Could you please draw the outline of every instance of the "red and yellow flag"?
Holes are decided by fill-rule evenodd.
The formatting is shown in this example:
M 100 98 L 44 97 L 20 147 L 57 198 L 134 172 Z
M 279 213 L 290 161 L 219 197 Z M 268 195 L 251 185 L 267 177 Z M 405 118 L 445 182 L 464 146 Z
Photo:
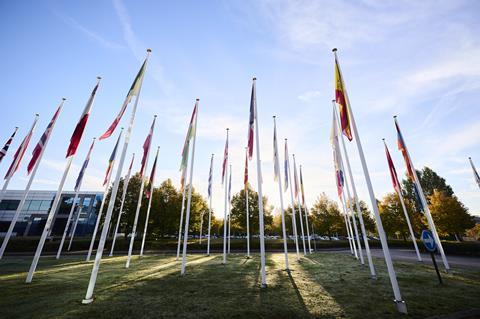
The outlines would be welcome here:
M 347 105 L 348 101 L 346 98 L 346 92 L 343 80 L 340 71 L 337 59 L 335 57 L 335 100 L 339 107 L 340 119 L 343 134 L 351 141 L 353 139 L 351 130 L 350 121 L 350 115 L 348 109 L 349 109 Z

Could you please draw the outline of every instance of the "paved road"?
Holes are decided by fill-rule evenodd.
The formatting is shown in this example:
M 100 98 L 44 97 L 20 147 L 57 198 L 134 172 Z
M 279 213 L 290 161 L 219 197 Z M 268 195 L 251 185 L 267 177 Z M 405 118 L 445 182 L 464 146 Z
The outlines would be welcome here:
M 459 256 L 447 255 L 447 257 L 450 267 L 457 267 L 472 268 L 480 270 L 480 257 Z M 390 254 L 394 260 L 398 260 L 414 262 L 418 263 L 416 254 L 414 250 L 404 249 L 390 249 Z M 376 257 L 383 258 L 383 253 L 381 249 L 375 248 L 371 249 L 372 255 Z M 432 264 L 431 258 L 429 254 L 423 253 L 421 255 L 424 263 Z M 440 255 L 436 255 L 437 264 L 438 264 L 440 268 L 443 268 L 442 260 Z M 343 252 L 350 253 L 348 249 Z

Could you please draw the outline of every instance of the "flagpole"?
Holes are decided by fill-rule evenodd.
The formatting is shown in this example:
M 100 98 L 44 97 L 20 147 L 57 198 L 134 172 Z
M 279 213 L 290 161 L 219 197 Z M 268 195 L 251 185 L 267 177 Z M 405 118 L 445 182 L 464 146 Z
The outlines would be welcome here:
M 285 220 L 285 214 L 283 200 L 282 180 L 281 177 L 280 168 L 278 154 L 278 146 L 276 136 L 276 116 L 273 116 L 274 128 L 274 134 L 275 138 L 274 140 L 275 156 L 274 161 L 275 159 L 276 172 L 278 181 L 279 191 L 280 203 L 282 223 L 282 231 L 284 247 L 285 263 L 285 269 L 289 274 L 290 272 L 288 258 L 288 251 L 287 240 Z
M 223 250 L 223 260 L 222 262 L 225 266 L 226 262 L 226 251 L 227 245 L 226 247 L 227 241 L 227 222 L 228 224 L 227 217 L 227 203 L 228 189 L 227 191 L 228 184 L 226 178 L 227 180 L 228 172 L 228 154 L 227 152 L 226 162 L 224 163 L 225 167 L 225 176 L 224 180 L 225 186 L 224 210 L 224 223 Z M 227 138 L 226 147 L 228 147 L 228 136 L 229 128 L 226 129 L 227 133 Z M 227 151 L 228 153 L 228 148 Z
M 469 157 L 469 161 L 471 165 L 474 175 L 475 180 L 477 183 L 480 189 L 480 176 L 478 176 L 478 174 L 476 170 L 476 168 L 471 158 L 472 157 Z
M 249 217 L 249 199 L 248 184 L 248 180 L 247 183 L 245 186 L 245 195 L 246 215 L 246 219 L 247 239 L 247 258 L 250 258 L 250 236 Z M 246 165 L 248 165 L 248 147 L 245 147 L 247 155 L 246 156 L 247 160 L 246 161 Z
M 193 185 L 193 173 L 195 153 L 195 147 L 196 143 L 198 115 L 199 111 L 198 108 L 199 100 L 197 97 L 195 107 L 196 111 L 195 120 L 195 129 L 194 134 L 191 155 L 192 153 L 192 158 L 190 164 L 190 169 L 189 186 L 187 204 L 185 224 L 184 232 L 183 247 L 182 256 L 181 275 L 185 274 L 186 261 L 187 257 L 186 255 L 187 251 L 188 237 L 189 222 L 191 207 L 191 200 Z
M 345 192 L 346 191 L 342 190 L 342 197 L 341 199 L 343 208 L 344 208 L 345 213 L 347 216 L 347 220 L 350 234 L 353 248 L 355 258 L 359 260 L 357 245 L 355 242 L 354 232 L 352 226 L 351 216 L 351 212 L 349 208 L 346 203 L 345 196 Z
M 186 188 L 190 185 L 186 185 L 183 187 L 182 198 L 182 203 L 180 221 L 178 235 L 177 251 L 176 260 L 178 261 L 180 253 L 181 244 L 182 234 L 183 218 L 185 206 L 185 198 Z M 187 160 L 188 162 L 188 157 Z
M 397 176 L 395 176 L 396 181 L 399 189 L 395 189 L 400 201 L 405 218 L 414 247 L 416 252 L 417 258 L 419 262 L 422 262 L 422 258 L 419 251 L 417 244 L 415 235 L 413 231 L 413 230 L 407 210 L 405 205 L 401 187 L 399 183 L 398 184 Z M 384 137 L 382 140 L 384 144 L 386 150 L 388 150 Z
M 297 205 L 299 212 L 299 217 L 301 229 L 302 239 L 304 254 L 305 255 L 307 254 L 306 251 L 305 239 L 304 232 L 302 217 L 303 213 L 301 207 L 301 203 L 300 205 L 298 186 L 297 188 L 297 192 L 296 197 Z M 292 154 L 293 159 L 294 163 L 294 171 L 295 185 L 298 185 L 298 177 L 297 173 L 296 166 L 295 154 Z
M 349 177 L 356 206 L 360 223 L 361 230 L 365 247 L 367 258 L 372 279 L 377 279 L 376 272 L 371 253 L 367 235 L 366 230 L 363 219 L 363 216 L 357 194 L 355 183 L 352 172 L 348 153 L 346 149 L 345 142 L 343 134 L 339 134 L 341 139 L 343 151 L 344 154 Z M 332 100 L 332 102 L 336 119 L 340 128 L 340 123 L 338 114 L 336 109 L 335 100 Z
M 75 219 L 74 225 L 72 230 L 70 236 L 69 244 L 67 248 L 67 251 L 70 251 L 74 236 L 75 236 L 75 232 L 79 221 L 80 216 L 82 212 L 83 207 L 85 198 L 84 198 L 81 204 L 79 204 L 78 212 L 77 213 Z
M 107 196 L 110 185 L 113 169 L 115 162 L 117 154 L 115 151 L 114 157 L 111 164 L 111 171 L 108 176 L 103 195 L 101 203 L 100 208 L 98 212 L 95 225 L 90 244 L 88 253 L 87 254 L 86 261 L 90 261 L 91 255 L 93 251 L 95 241 L 102 215 L 104 206 L 106 201 L 106 196 Z M 123 130 L 124 128 L 122 127 L 117 141 L 119 141 L 122 135 Z
M 307 233 L 308 246 L 309 250 L 309 254 L 311 254 L 312 253 L 310 237 L 309 223 L 308 220 L 308 212 L 304 198 L 303 180 L 302 171 L 302 165 L 300 165 L 300 171 L 301 183 L 301 187 L 303 202 L 303 208 L 304 212 L 306 229 Z
M 115 245 L 117 235 L 119 226 L 120 225 L 121 217 L 123 213 L 123 209 L 126 195 L 130 179 L 131 171 L 131 166 L 128 171 L 127 175 L 124 180 L 122 195 L 121 204 L 119 211 L 119 214 L 113 238 L 111 250 L 109 256 L 113 256 L 113 253 Z M 132 158 L 132 164 L 135 156 L 135 153 L 133 153 Z
M 418 189 L 420 199 L 422 203 L 429 227 L 437 243 L 439 252 L 440 252 L 442 259 L 446 271 L 447 273 L 450 268 L 448 261 L 444 252 L 443 246 L 440 239 L 434 222 L 427 202 L 419 179 L 415 168 L 412 161 L 407 147 L 404 140 L 403 141 L 410 165 L 412 169 L 414 177 L 414 181 Z M 399 129 L 397 117 L 398 116 L 394 116 L 394 121 Z M 403 135 L 402 138 L 403 140 Z
M 352 127 L 358 151 L 365 177 L 370 198 L 376 221 L 378 231 L 385 259 L 386 264 L 395 299 L 394 299 L 397 309 L 400 313 L 407 313 L 407 309 L 405 301 L 402 298 L 396 276 L 390 253 L 386 236 L 381 219 L 376 200 L 365 159 L 362 146 L 359 137 L 354 117 L 351 109 L 347 92 L 344 93 L 347 100 L 346 106 L 352 122 Z M 336 61 L 339 61 L 336 52 L 336 47 L 333 51 Z M 340 74 L 341 74 L 340 66 L 337 63 Z
M 24 153 L 28 143 L 22 143 L 18 153 L 19 156 L 17 156 L 11 166 L 13 170 L 7 177 L 6 181 L 4 182 L 3 187 L 0 194 L 0 203 L 1 203 L 3 199 L 8 186 L 11 179 L 16 170 L 15 167 L 20 164 L 19 163 L 23 156 L 21 155 Z M 38 112 L 35 116 L 34 121 L 30 129 L 27 134 L 27 137 L 30 133 L 33 135 L 39 116 Z
M 230 254 L 231 240 L 231 193 L 231 182 L 229 182 L 229 186 L 228 203 L 228 254 Z M 230 163 L 229 170 L 229 181 L 231 181 L 232 167 L 232 166 Z
M 288 154 L 285 154 L 288 166 L 287 173 L 290 186 L 290 191 L 292 210 L 292 219 L 293 233 L 295 240 L 296 249 L 297 261 L 300 261 L 298 238 L 297 232 L 296 219 L 295 203 L 293 193 L 293 188 L 290 169 Z M 285 137 L 285 143 L 287 143 L 287 139 Z
M 79 194 L 83 181 L 83 176 L 78 186 L 78 188 L 75 192 L 74 198 L 72 204 L 67 220 L 62 237 L 57 253 L 56 257 L 57 261 L 60 257 L 63 248 L 64 242 L 68 232 L 69 226 L 75 210 L 75 203 L 78 198 Z M 87 155 L 87 159 L 90 155 L 90 150 Z M 93 143 L 95 143 L 96 138 L 93 138 Z M 80 207 L 80 203 L 79 201 L 79 205 Z
M 212 197 L 213 193 L 211 188 L 210 189 L 209 208 L 208 225 L 208 229 L 207 248 L 207 256 L 211 255 L 210 254 L 210 247 L 211 227 L 211 223 L 212 201 Z M 213 162 L 214 154 L 212 154 L 211 157 L 211 162 L 210 173 L 213 175 L 213 172 L 212 173 L 213 167 Z M 214 180 L 211 180 L 209 182 L 211 186 L 210 187 L 212 187 L 213 181 Z M 212 175 L 212 179 L 213 179 L 213 177 Z
M 350 233 L 350 228 L 349 230 L 347 219 L 347 215 L 345 210 L 345 206 L 343 205 L 343 201 L 341 201 L 342 207 L 344 212 L 343 217 L 344 217 L 344 221 L 347 233 L 347 236 L 350 248 L 351 254 L 354 255 L 354 252 L 352 244 L 352 239 Z
M 143 77 L 142 75 L 141 83 L 137 93 L 135 103 L 132 112 L 130 121 L 125 138 L 124 146 L 122 152 L 117 170 L 116 178 L 112 188 L 112 193 L 109 202 L 104 225 L 109 225 L 111 218 L 118 189 L 123 166 L 127 151 L 131 133 L 133 126 L 141 89 L 141 84 L 143 84 Z M 83 304 L 87 304 L 93 302 L 93 294 L 96 281 L 106 239 L 108 231 L 108 226 L 107 227 L 103 227 L 94 263 L 85 298 L 82 301 Z M 150 53 L 152 49 L 147 49 L 147 56 L 145 62 L 145 68 Z
M 48 143 L 51 133 L 47 137 L 47 138 L 41 151 L 31 174 L 28 182 L 23 194 L 22 198 L 12 219 L 6 234 L 3 240 L 2 245 L 0 249 L 0 259 L 2 259 L 4 253 L 7 245 L 13 232 L 16 222 L 22 210 L 29 192 L 32 183 L 35 177 L 37 170 L 42 158 L 45 149 Z M 64 102 L 66 99 L 62 97 L 62 101 L 59 107 L 60 111 L 63 106 Z M 38 113 L 35 118 L 38 119 Z M 3 199 L 3 192 L 1 197 Z M 17 165 L 16 162 L 14 167 Z M 53 126 L 52 129 L 53 131 Z M 1 203 L 1 198 L 0 201 Z
M 202 238 L 203 222 L 203 218 L 204 212 L 201 213 L 200 228 L 200 232 L 199 243 L 201 246 Z
M 151 148 L 149 144 L 146 155 L 143 169 L 140 173 L 140 178 L 141 182 L 140 189 L 138 197 L 136 211 L 135 215 L 131 234 L 129 247 L 126 264 L 125 263 L 125 268 L 129 268 L 133 249 L 133 246 L 137 231 L 136 232 L 137 227 L 140 210 L 142 203 L 144 187 L 145 186 L 144 171 L 148 166 L 148 162 L 150 154 L 150 150 Z M 157 115 L 154 115 L 154 119 L 151 130 L 148 135 L 152 134 L 151 138 L 153 138 L 153 132 L 155 122 Z
M 153 178 L 150 187 L 150 193 L 148 205 L 147 210 L 143 235 L 140 253 L 140 256 L 143 256 L 144 247 L 148 224 L 150 211 L 151 207 L 151 203 L 152 201 L 154 188 L 153 185 Z M 156 155 L 156 160 L 158 157 L 160 147 L 158 145 Z M 152 173 L 153 174 L 154 174 L 153 170 Z
M 257 112 L 256 89 L 256 76 L 253 79 L 253 87 L 255 120 L 255 127 L 256 149 L 257 172 L 258 194 L 259 216 L 260 247 L 261 263 L 261 287 L 266 289 L 266 272 L 265 268 L 266 264 L 265 257 L 265 248 L 264 225 L 264 215 L 263 202 L 262 181 L 261 160 L 260 156 L 259 133 L 258 117 Z

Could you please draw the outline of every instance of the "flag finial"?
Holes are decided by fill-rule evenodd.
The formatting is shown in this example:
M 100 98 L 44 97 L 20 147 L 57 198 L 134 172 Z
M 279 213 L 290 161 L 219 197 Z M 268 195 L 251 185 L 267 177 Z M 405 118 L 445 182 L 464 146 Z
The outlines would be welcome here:
M 200 99 L 198 98 L 196 98 L 197 103 Z
M 337 48 L 333 48 L 332 51 L 333 52 L 337 52 Z
M 257 79 L 254 75 L 253 80 L 254 81 L 258 80 Z
M 467 157 L 470 159 L 471 159 L 471 157 Z
M 276 115 L 273 115 L 274 120 L 276 117 Z
M 286 141 L 287 141 L 287 138 L 283 139 Z
M 335 103 L 337 101 L 334 99 L 332 99 L 332 102 Z
M 97 76 L 97 79 L 100 80 L 103 78 L 101 76 Z
M 229 131 L 229 128 L 226 128 L 227 131 Z
M 39 114 L 37 113 L 34 115 L 37 117 L 39 117 Z
M 393 118 L 396 119 L 397 117 L 397 115 L 394 115 Z
M 121 130 L 125 129 L 123 128 L 125 127 L 121 127 Z
M 155 114 L 154 117 L 155 118 L 158 116 Z
M 381 140 L 385 142 L 385 138 L 381 138 L 383 139 Z
M 64 101 L 67 99 L 64 97 L 61 99 Z
M 93 137 L 94 142 L 96 139 L 96 137 Z
M 148 53 L 151 53 L 152 51 L 149 47 L 147 50 Z

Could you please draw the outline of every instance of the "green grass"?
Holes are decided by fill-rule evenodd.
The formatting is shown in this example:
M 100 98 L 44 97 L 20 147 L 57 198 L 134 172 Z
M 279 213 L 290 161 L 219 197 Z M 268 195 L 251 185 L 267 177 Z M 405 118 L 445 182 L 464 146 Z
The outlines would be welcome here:
M 221 265 L 221 255 L 190 255 L 185 277 L 179 276 L 180 265 L 172 255 L 158 255 L 133 258 L 131 268 L 124 269 L 125 257 L 106 258 L 102 263 L 95 292 L 95 302 L 89 305 L 81 305 L 88 282 L 92 265 L 83 261 L 83 257 L 69 256 L 57 261 L 53 258 L 42 258 L 31 285 L 24 282 L 31 259 L 10 257 L 0 261 L 0 309 L 2 318 L 230 318 L 407 318 L 396 313 L 390 286 L 383 261 L 374 259 L 380 277 L 375 282 L 370 279 L 368 267 L 362 266 L 349 255 L 340 253 L 316 253 L 296 263 L 294 254 L 290 254 L 291 277 L 284 270 L 284 254 L 267 254 L 267 289 L 260 289 L 259 256 L 255 254 L 252 259 L 245 259 L 243 254 L 229 255 L 227 266 Z M 480 294 L 480 271 L 455 269 L 449 274 L 443 274 L 444 286 L 439 285 L 432 267 L 420 264 L 395 262 L 400 286 L 409 311 L 408 318 L 423 318 L 427 316 L 452 313 L 477 307 Z

